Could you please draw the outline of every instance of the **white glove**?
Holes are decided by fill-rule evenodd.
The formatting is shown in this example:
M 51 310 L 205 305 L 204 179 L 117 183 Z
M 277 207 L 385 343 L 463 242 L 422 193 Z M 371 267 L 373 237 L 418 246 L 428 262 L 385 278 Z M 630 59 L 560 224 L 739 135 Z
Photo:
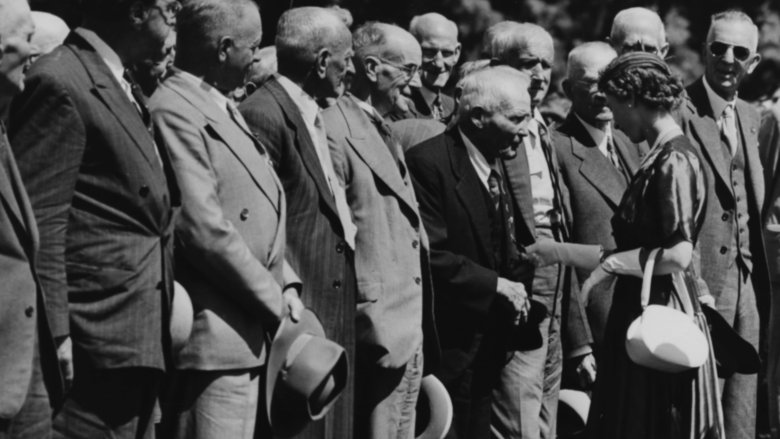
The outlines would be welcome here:
M 603 270 L 612 274 L 629 275 L 641 278 L 643 277 L 643 270 L 640 261 L 640 256 L 641 248 L 637 248 L 629 251 L 614 253 L 605 259 L 600 266 Z
M 563 243 L 557 242 L 551 239 L 540 239 L 540 240 L 525 248 L 526 255 L 533 264 L 538 267 L 542 267 L 558 263 L 568 266 L 572 266 L 591 270 L 597 266 L 602 252 L 601 246 L 570 243 Z
M 595 286 L 613 277 L 615 275 L 608 272 L 603 269 L 602 266 L 597 266 L 591 273 L 587 280 L 583 283 L 580 294 L 581 294 L 581 299 L 583 304 L 587 304 L 590 292 Z

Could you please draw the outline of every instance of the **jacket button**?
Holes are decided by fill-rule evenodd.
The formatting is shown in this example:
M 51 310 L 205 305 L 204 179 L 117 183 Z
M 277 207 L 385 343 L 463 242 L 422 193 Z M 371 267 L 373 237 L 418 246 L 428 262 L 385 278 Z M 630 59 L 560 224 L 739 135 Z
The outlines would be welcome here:
M 336 245 L 336 252 L 339 253 L 343 253 L 345 250 L 345 243 L 343 242 L 341 242 Z
M 339 280 L 335 280 L 332 285 L 334 289 L 340 289 L 342 285 L 342 282 Z
M 414 280 L 417 285 L 420 285 L 421 283 L 421 278 L 419 277 L 415 277 Z
M 722 220 L 724 221 L 728 221 L 729 217 L 730 216 L 726 213 L 725 212 L 722 216 Z
M 245 221 L 248 219 L 249 215 L 249 210 L 246 208 L 244 208 L 240 213 L 240 219 L 241 221 Z
M 415 240 L 412 243 L 412 247 L 415 249 L 417 249 L 419 245 L 419 241 Z
M 147 197 L 150 191 L 149 187 L 147 185 L 143 185 L 139 190 L 139 195 L 142 197 Z
M 34 309 L 33 306 L 28 306 L 24 311 L 27 318 L 32 317 L 34 313 Z
M 727 247 L 724 246 L 720 248 L 720 253 L 724 255 L 726 254 L 728 250 Z

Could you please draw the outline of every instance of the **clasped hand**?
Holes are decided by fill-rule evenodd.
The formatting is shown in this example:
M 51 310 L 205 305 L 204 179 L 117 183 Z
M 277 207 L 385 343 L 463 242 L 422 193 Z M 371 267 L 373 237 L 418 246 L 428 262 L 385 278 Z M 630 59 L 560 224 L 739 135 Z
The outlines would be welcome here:
M 507 299 L 513 307 L 516 313 L 515 324 L 526 321 L 528 317 L 530 308 L 530 302 L 524 286 L 522 283 L 514 282 L 504 278 L 498 278 L 497 289 L 497 293 L 507 298 Z

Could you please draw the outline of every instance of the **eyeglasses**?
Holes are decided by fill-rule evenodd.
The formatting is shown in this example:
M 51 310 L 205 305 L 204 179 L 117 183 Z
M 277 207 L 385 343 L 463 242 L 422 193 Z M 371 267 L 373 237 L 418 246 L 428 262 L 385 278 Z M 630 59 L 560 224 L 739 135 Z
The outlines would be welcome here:
M 720 57 L 724 56 L 727 52 L 729 48 L 732 48 L 734 58 L 741 62 L 745 61 L 749 58 L 751 54 L 751 50 L 747 47 L 735 45 L 730 45 L 719 41 L 715 41 L 709 44 L 709 49 L 712 55 L 716 57 Z
M 641 41 L 637 41 L 631 44 L 624 43 L 622 46 L 622 53 L 637 52 L 643 52 L 655 54 L 660 54 L 659 48 L 651 44 L 646 44 Z
M 457 49 L 451 49 L 431 47 L 422 47 L 422 56 L 423 60 L 429 60 L 436 59 L 437 55 L 441 54 L 442 58 L 451 58 L 457 53 Z
M 380 57 L 376 57 L 381 63 L 389 65 L 393 67 L 402 71 L 406 75 L 407 80 L 411 80 L 415 75 L 418 72 L 419 66 L 415 64 L 410 64 L 404 65 L 393 62 Z
M 172 26 L 176 25 L 176 19 L 177 15 L 181 12 L 182 8 L 182 4 L 178 1 L 173 1 L 162 7 L 158 4 L 154 4 L 151 8 L 157 9 L 160 13 L 164 20 L 167 25 Z

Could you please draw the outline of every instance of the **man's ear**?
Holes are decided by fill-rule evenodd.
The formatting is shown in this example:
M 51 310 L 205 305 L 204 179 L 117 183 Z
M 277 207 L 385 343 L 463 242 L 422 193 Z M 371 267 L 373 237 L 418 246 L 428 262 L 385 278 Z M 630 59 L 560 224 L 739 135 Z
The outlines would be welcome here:
M 475 128 L 480 129 L 484 128 L 487 116 L 488 116 L 487 112 L 481 107 L 473 107 L 468 113 L 468 117 L 472 124 Z
M 220 38 L 217 47 L 217 53 L 218 59 L 221 64 L 226 62 L 228 58 L 230 49 L 235 44 L 232 38 L 228 36 L 224 36 Z
M 562 88 L 566 97 L 570 99 L 571 99 L 571 83 L 569 79 L 565 78 L 561 83 Z
M 659 49 L 659 53 L 661 58 L 665 59 L 668 53 L 669 47 L 670 47 L 668 42 L 665 42 L 661 48 Z
M 459 61 L 461 53 L 461 49 L 462 47 L 460 43 L 458 43 L 455 50 L 455 54 L 454 56 L 455 62 L 456 64 L 458 60 Z
M 378 78 L 378 71 L 380 64 L 377 58 L 373 56 L 367 56 L 362 59 L 366 77 L 372 82 L 377 82 Z
M 329 49 L 323 48 L 317 53 L 316 57 L 316 61 L 315 70 L 317 77 L 321 79 L 325 78 L 329 62 L 332 55 Z
M 149 12 L 149 8 L 140 0 L 136 0 L 130 5 L 129 10 L 129 15 L 128 17 L 132 26 L 134 27 L 138 27 L 147 20 Z
M 752 59 L 746 69 L 747 73 L 750 74 L 754 71 L 761 60 L 761 55 L 757 53 L 755 53 Z

